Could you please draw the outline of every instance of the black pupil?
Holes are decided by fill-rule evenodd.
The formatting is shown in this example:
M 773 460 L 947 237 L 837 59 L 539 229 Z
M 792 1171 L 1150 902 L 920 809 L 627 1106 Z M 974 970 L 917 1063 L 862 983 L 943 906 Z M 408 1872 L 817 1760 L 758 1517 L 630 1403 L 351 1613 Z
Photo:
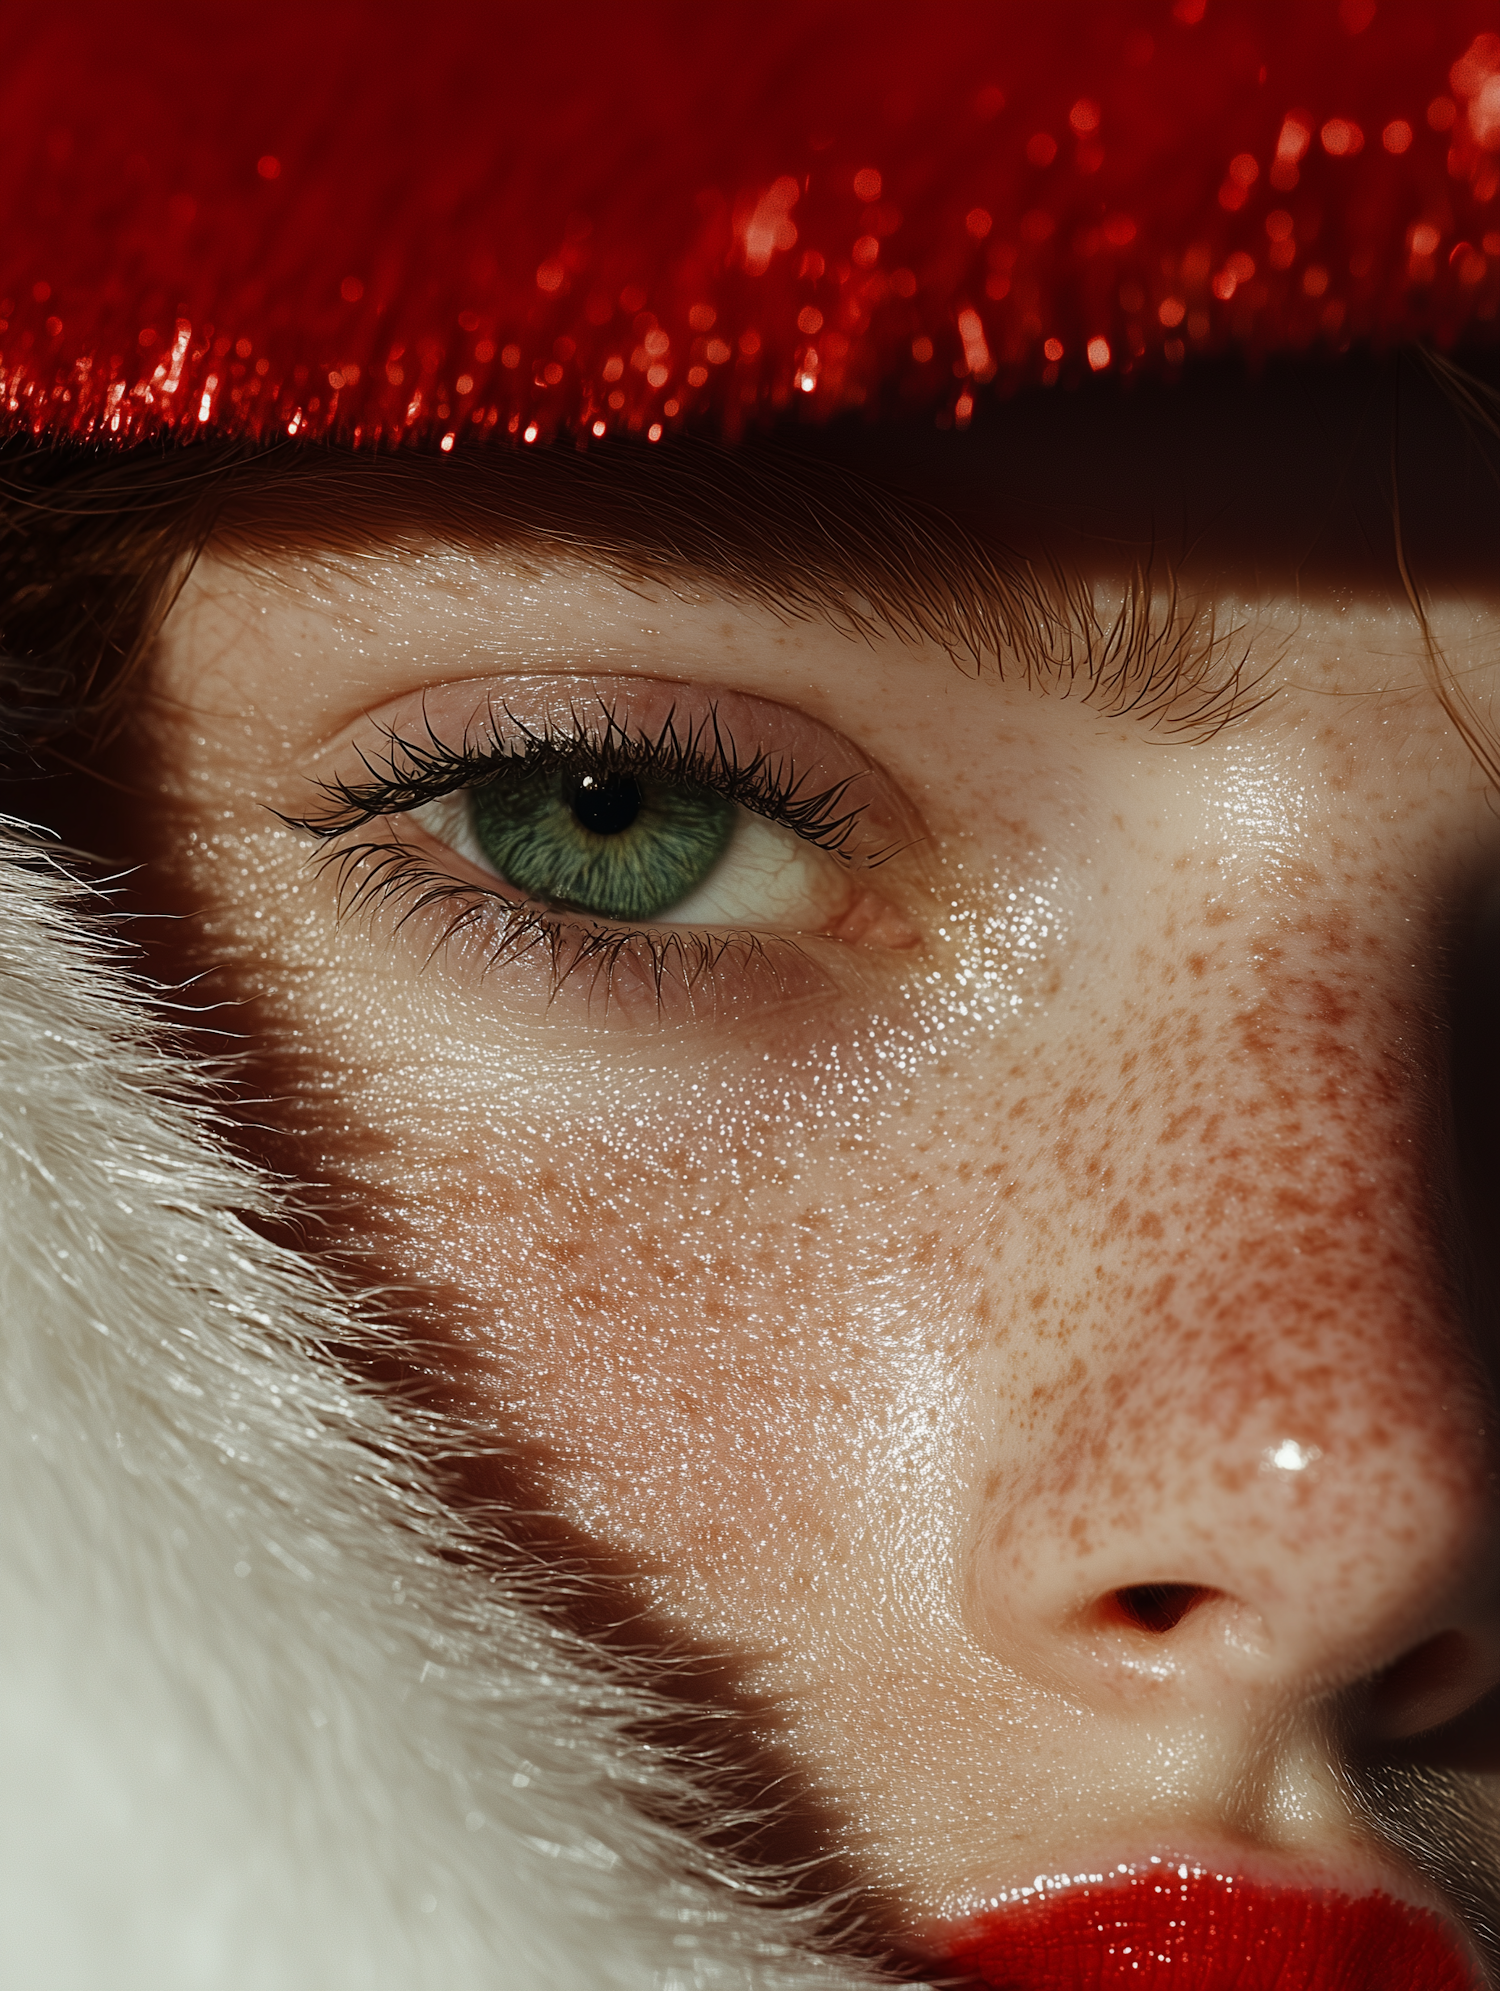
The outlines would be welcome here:
M 599 836 L 615 836 L 630 828 L 640 813 L 643 799 L 637 782 L 629 776 L 618 775 L 601 778 L 586 775 L 579 781 L 571 797 L 571 807 L 580 824 L 587 830 Z

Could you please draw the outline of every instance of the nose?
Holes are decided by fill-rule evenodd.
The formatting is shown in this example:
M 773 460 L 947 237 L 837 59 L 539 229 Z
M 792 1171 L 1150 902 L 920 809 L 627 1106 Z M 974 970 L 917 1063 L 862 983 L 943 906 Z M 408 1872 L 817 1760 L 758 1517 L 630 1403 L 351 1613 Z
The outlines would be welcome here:
M 1362 950 L 1310 935 L 1259 949 L 1276 972 L 1227 983 L 1217 1014 L 1205 999 L 1150 1071 L 1124 1067 L 1085 1137 L 1074 1131 L 1053 1159 L 1098 1181 L 1112 1153 L 1158 1157 L 1077 1241 L 1070 1287 L 1085 1332 L 1057 1340 L 1084 1349 L 1066 1383 L 1001 1409 L 994 1457 L 1015 1463 L 990 1475 L 972 1509 L 970 1599 L 980 1635 L 998 1652 L 1098 1707 L 1166 1706 L 1213 1720 L 1251 1718 L 1339 1696 L 1370 1737 L 1407 1736 L 1452 1720 L 1500 1679 L 1492 1393 L 1465 1296 L 1445 1027 L 1433 1004 Z

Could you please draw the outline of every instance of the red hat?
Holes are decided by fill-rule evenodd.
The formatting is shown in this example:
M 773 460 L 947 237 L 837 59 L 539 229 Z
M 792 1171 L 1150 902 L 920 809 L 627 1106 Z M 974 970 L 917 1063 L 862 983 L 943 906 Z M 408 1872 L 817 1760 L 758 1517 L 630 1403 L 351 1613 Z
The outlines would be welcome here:
M 165 431 L 397 440 L 663 431 L 710 419 L 729 431 L 793 405 L 811 412 L 919 410 L 962 425 L 985 388 L 1181 366 L 1187 357 L 1235 348 L 1252 355 L 1426 336 L 1445 345 L 1495 320 L 1500 281 L 1500 11 L 1472 0 L 1290 0 L 1096 0 L 1095 5 L 709 9 L 294 6 L 266 0 L 257 8 L 146 16 L 109 6 L 12 5 L 0 93 L 0 388 L 14 429 L 130 439 Z

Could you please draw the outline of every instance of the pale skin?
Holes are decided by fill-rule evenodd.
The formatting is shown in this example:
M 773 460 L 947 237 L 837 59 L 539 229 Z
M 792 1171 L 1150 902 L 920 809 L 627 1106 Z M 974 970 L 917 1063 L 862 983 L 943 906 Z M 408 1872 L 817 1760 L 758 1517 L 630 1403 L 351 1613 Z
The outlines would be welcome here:
M 661 1637 L 734 1657 L 733 1677 L 897 1927 L 930 1932 L 1046 1875 L 1161 1857 L 1425 1898 L 1423 1881 L 1382 1849 L 1340 1766 L 1465 1713 L 1500 1679 L 1491 1380 L 1463 1287 L 1449 1075 L 1452 954 L 1500 860 L 1500 820 L 1482 774 L 1435 694 L 1417 621 L 1389 594 L 1237 576 L 1214 600 L 1273 696 L 1211 736 L 1182 735 L 955 662 L 934 644 L 789 620 L 694 578 L 633 583 L 569 554 L 430 544 L 364 556 L 206 554 L 167 621 L 123 749 L 151 868 L 138 896 L 191 914 L 185 946 L 221 1028 L 254 1035 L 277 1158 L 355 1227 L 381 1279 L 416 1294 L 430 1362 L 481 1427 L 519 1446 L 525 1484 L 574 1541 L 597 1548 Z M 452 907 L 358 904 L 303 828 L 329 778 L 357 779 L 390 733 L 463 735 L 497 707 L 522 718 L 601 703 L 626 714 L 734 710 L 737 739 L 846 776 L 874 821 L 849 864 L 779 831 L 717 930 L 742 936 L 693 987 L 578 969 L 559 985 L 541 951 L 496 963 L 482 926 L 445 939 Z M 1491 693 L 1494 608 L 1454 589 L 1434 603 L 1434 630 L 1481 710 Z M 375 825 L 476 890 L 488 884 L 437 818 Z M 1174 1623 L 1132 1620 L 1145 1585 L 1184 1585 Z

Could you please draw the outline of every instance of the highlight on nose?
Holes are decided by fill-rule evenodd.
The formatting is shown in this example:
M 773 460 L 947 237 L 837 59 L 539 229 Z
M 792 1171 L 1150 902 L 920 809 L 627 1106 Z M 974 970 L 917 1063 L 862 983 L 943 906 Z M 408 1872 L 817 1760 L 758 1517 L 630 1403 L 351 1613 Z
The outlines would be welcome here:
M 1361 1749 L 1422 1735 L 1457 1719 L 1500 1684 L 1500 1577 L 1485 1552 L 1493 1517 L 1484 1450 L 1468 1427 L 1473 1411 L 1459 1391 L 1446 1450 L 1427 1433 L 1420 1444 L 1395 1429 L 1385 1444 L 1349 1444 L 1335 1428 L 1289 1437 L 1272 1422 L 1229 1434 L 1189 1432 L 1179 1450 L 1180 1470 L 1163 1476 L 1156 1452 L 1136 1472 L 1151 1488 L 1138 1506 L 1107 1504 L 1136 1463 L 1132 1434 L 1069 1485 L 1069 1501 L 1097 1518 L 1087 1535 L 1068 1519 L 1069 1505 L 1028 1488 L 980 1535 L 969 1567 L 974 1631 L 1005 1660 L 1067 1684 L 1080 1702 L 1136 1728 L 1141 1721 L 1204 1721 L 1224 1738 L 1282 1733 L 1292 1711 L 1339 1707 L 1338 1729 Z M 1137 1682 L 1155 1681 L 1149 1702 L 1139 1700 Z

